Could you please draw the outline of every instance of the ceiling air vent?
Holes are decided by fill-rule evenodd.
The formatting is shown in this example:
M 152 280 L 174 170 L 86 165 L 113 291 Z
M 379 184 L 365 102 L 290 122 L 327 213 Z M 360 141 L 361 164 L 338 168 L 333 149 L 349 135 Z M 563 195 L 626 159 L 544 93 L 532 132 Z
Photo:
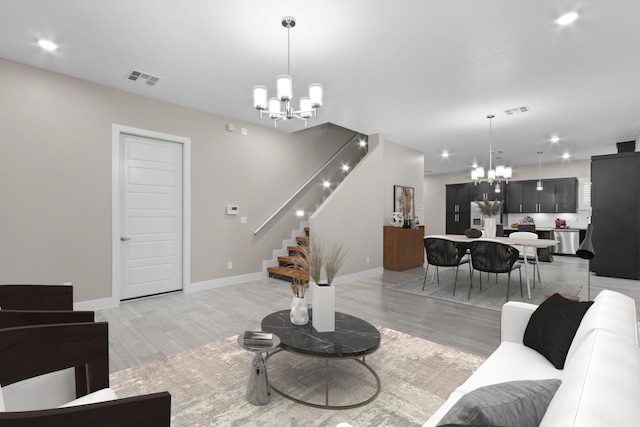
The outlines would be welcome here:
M 522 113 L 529 112 L 530 110 L 528 106 L 521 106 L 523 107 L 519 107 L 510 109 L 504 111 L 506 115 L 512 115 Z
M 149 86 L 153 86 L 157 84 L 161 79 L 159 76 L 155 76 L 151 74 L 140 71 L 135 70 L 131 70 L 126 76 L 127 79 L 133 81 L 141 83 Z

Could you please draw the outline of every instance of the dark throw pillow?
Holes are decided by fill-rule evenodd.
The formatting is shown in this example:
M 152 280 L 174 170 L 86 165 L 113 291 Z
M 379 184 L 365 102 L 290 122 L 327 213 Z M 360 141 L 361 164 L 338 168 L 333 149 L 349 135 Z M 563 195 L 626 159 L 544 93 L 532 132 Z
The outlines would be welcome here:
M 512 381 L 478 388 L 462 396 L 440 421 L 438 426 L 452 425 L 512 426 L 527 427 L 537 427 L 543 418 L 548 406 L 561 383 L 559 379 Z
M 470 228 L 464 231 L 465 236 L 469 238 L 478 238 L 482 236 L 482 231 L 478 229 L 474 228 Z
M 566 357 L 577 330 L 583 317 L 593 302 L 581 302 L 571 301 L 556 293 L 539 305 L 532 315 L 526 328 L 523 339 L 524 345 L 537 351 L 553 364 L 556 369 L 563 369 Z

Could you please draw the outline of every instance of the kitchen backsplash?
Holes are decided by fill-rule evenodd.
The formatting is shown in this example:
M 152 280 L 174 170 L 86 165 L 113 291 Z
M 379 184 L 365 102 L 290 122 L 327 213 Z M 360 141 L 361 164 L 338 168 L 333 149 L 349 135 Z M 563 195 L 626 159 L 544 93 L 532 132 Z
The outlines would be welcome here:
M 555 219 L 565 219 L 568 228 L 581 228 L 586 229 L 591 219 L 591 209 L 585 209 L 583 210 L 578 210 L 577 213 L 559 213 L 555 214 L 543 213 L 532 213 L 528 214 L 524 213 L 518 214 L 506 214 L 507 220 L 502 222 L 507 226 L 513 223 L 519 222 L 527 215 L 532 217 L 537 227 L 548 227 L 555 228 Z

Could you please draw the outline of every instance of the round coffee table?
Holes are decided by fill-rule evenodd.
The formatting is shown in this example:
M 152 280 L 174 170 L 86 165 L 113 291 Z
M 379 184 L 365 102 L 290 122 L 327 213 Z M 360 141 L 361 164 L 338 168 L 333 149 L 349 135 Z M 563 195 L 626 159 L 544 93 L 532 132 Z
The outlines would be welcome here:
M 267 332 L 271 332 L 279 337 L 281 341 L 279 349 L 267 355 L 267 360 L 274 355 L 283 350 L 300 355 L 325 359 L 325 405 L 318 404 L 298 399 L 287 394 L 270 384 L 271 388 L 282 396 L 295 402 L 318 408 L 331 409 L 347 409 L 359 407 L 368 404 L 377 397 L 381 389 L 380 378 L 372 367 L 366 364 L 365 356 L 372 354 L 379 348 L 381 336 L 378 330 L 368 322 L 353 316 L 342 313 L 336 311 L 335 332 L 318 332 L 313 328 L 311 319 L 307 325 L 292 325 L 290 319 L 290 310 L 282 310 L 268 315 L 262 320 L 261 329 Z M 376 381 L 376 390 L 372 396 L 358 403 L 347 405 L 329 405 L 329 383 L 328 379 L 329 363 L 332 359 L 353 360 L 361 364 L 372 374 Z

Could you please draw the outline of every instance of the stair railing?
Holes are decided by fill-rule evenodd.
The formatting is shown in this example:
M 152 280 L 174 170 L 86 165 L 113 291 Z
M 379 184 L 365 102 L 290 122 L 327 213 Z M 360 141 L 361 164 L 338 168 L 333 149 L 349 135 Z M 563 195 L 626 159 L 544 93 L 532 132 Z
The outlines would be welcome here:
M 367 137 L 357 132 L 353 137 L 346 142 L 335 154 L 320 167 L 316 173 L 315 173 L 297 190 L 277 209 L 254 231 L 254 235 L 256 235 L 283 210 L 302 192 L 328 167 L 342 153 L 355 141 L 360 138 Z

